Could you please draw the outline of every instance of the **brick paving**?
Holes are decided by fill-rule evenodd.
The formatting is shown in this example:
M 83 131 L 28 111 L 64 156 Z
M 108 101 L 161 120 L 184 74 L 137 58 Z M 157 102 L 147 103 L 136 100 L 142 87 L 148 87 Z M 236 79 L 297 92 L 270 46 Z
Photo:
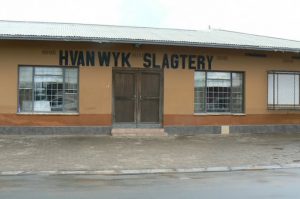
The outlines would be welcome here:
M 4 135 L 0 136 L 0 171 L 39 171 L 62 170 L 94 170 L 117 169 L 149 169 L 184 168 L 211 167 L 257 165 L 264 165 L 285 164 L 300 163 L 300 134 L 279 134 L 258 134 L 220 135 L 178 136 L 140 138 L 136 137 L 131 138 L 123 137 L 99 136 L 47 136 L 43 135 L 33 136 L 10 136 Z

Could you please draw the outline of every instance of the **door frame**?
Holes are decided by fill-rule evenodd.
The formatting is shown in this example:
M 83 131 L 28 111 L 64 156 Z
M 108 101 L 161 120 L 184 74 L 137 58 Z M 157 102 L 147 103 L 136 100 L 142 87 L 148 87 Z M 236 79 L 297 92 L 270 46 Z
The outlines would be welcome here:
M 112 71 L 112 127 L 119 128 L 161 128 L 163 125 L 163 112 L 164 92 L 164 70 L 160 69 L 154 69 L 134 68 L 113 68 Z M 137 108 L 138 99 L 137 101 L 138 96 L 136 96 L 135 105 L 135 114 L 134 112 L 135 118 L 135 122 L 133 123 L 120 123 L 115 122 L 115 94 L 114 90 L 115 84 L 114 86 L 115 78 L 115 73 L 123 73 L 121 72 L 128 73 L 136 73 L 134 74 L 141 73 L 159 73 L 160 75 L 160 83 L 159 81 L 160 86 L 160 90 L 159 109 L 159 122 L 157 123 L 152 123 L 148 122 L 148 123 L 143 122 L 143 123 L 137 121 L 138 107 Z M 135 87 L 136 91 L 138 93 L 137 88 L 142 85 L 138 85 L 139 81 L 136 81 Z

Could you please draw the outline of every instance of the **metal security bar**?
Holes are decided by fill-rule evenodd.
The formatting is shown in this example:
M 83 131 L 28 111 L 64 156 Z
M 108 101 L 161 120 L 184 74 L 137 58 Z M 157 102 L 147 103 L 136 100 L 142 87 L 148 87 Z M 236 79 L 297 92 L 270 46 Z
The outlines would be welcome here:
M 243 107 L 243 94 L 244 92 L 243 73 L 239 72 L 214 72 L 196 71 L 194 78 L 194 109 L 195 113 L 243 113 L 244 108 Z
M 273 71 L 269 71 L 268 74 L 268 109 L 272 110 L 279 109 L 300 109 L 300 97 L 299 93 L 300 83 L 300 72 L 289 72 Z
M 19 66 L 19 89 L 18 108 L 18 112 L 41 112 L 45 113 L 60 112 L 78 112 L 78 68 L 51 67 L 47 67 Z

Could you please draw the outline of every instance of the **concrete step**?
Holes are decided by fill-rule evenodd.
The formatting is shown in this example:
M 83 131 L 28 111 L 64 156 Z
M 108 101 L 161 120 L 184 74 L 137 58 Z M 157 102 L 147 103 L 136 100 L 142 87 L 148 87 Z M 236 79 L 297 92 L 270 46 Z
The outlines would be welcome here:
M 153 136 L 167 136 L 167 133 L 165 133 L 163 128 L 113 128 L 111 132 L 112 136 L 140 136 L 144 137 Z

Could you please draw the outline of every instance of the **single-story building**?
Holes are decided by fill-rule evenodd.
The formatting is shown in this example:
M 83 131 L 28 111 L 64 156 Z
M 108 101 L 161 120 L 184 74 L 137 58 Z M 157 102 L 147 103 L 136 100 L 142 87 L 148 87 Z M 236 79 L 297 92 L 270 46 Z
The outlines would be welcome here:
M 33 22 L 0 21 L 0 132 L 5 133 L 58 133 L 71 132 L 85 134 L 91 133 L 108 134 L 115 128 L 163 128 L 168 134 L 193 133 L 221 133 L 266 132 L 300 132 L 300 41 L 291 40 L 220 30 L 212 30 L 204 31 L 99 25 Z

